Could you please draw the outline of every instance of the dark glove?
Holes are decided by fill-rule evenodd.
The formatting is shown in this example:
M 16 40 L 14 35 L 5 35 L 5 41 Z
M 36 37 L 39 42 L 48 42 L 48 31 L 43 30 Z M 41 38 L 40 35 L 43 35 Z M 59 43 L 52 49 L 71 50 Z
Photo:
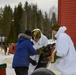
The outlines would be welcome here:
M 35 66 L 37 63 L 36 61 L 31 58 L 29 58 L 31 64 Z
M 56 51 L 54 57 L 54 63 L 56 60 L 57 59 L 62 57 L 56 55 Z
M 39 54 L 43 53 L 45 48 L 44 46 L 38 49 L 37 50 Z

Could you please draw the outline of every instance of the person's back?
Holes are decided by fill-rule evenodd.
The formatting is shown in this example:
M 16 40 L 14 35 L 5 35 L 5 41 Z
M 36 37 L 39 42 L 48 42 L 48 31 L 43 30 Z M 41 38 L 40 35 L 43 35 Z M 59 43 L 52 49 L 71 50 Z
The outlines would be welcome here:
M 19 34 L 17 43 L 16 48 L 16 50 L 13 58 L 12 67 L 14 68 L 16 75 L 28 75 L 28 68 L 30 61 L 29 57 L 31 56 L 29 55 L 34 55 L 38 53 L 34 48 L 33 49 L 32 43 L 30 39 L 31 39 L 32 35 L 31 31 L 27 30 L 26 29 L 25 33 L 23 33 Z

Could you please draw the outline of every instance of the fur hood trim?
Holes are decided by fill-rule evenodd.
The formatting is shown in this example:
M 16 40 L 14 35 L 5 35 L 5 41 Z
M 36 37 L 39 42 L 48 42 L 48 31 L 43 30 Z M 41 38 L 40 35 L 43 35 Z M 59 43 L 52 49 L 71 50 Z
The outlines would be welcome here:
M 30 39 L 33 37 L 28 35 L 27 35 L 23 33 L 20 33 L 18 36 L 18 38 L 22 37 Z

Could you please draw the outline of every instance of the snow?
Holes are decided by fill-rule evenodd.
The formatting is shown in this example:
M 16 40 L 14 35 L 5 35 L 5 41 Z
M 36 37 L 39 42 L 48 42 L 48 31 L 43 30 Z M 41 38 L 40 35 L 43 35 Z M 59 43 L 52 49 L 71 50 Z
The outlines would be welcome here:
M 8 54 L 8 51 L 6 55 L 5 55 L 3 50 L 1 51 L 0 49 L 0 64 L 5 63 L 7 64 L 6 73 L 6 75 L 16 75 L 13 68 L 12 69 L 12 64 L 13 54 Z M 49 64 L 48 65 L 47 69 L 49 69 L 55 73 L 56 75 L 60 75 L 61 74 L 57 71 L 53 69 L 51 69 L 51 63 Z
M 13 68 L 12 69 L 12 64 L 13 54 L 11 54 L 7 55 L 9 54 L 5 55 L 3 51 L 0 50 L 0 64 L 5 63 L 7 64 L 6 73 L 6 75 L 16 75 Z
M 50 39 L 48 40 L 48 44 L 51 44 L 56 43 L 56 40 Z

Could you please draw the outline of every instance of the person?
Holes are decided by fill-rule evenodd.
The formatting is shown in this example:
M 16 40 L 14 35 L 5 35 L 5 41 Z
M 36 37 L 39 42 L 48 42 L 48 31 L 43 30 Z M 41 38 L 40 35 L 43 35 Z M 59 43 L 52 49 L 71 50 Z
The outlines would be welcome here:
M 39 68 L 35 70 L 31 75 L 57 75 L 50 70 L 45 68 L 44 68 Z
M 4 52 L 5 56 L 7 52 L 7 47 L 6 43 L 3 45 Z
M 62 74 L 60 75 L 76 75 L 76 53 L 74 45 L 72 40 L 70 36 L 65 32 L 67 29 L 65 26 L 61 26 L 58 24 L 56 24 L 52 26 L 52 34 L 55 36 L 56 40 L 56 44 L 55 53 L 57 57 L 58 55 L 58 57 L 54 63 L 52 63 L 51 67 L 57 70 Z
M 36 69 L 40 67 L 45 67 L 43 66 L 45 65 L 41 64 L 40 60 L 41 62 L 41 54 L 44 49 L 44 46 L 45 48 L 48 44 L 48 38 L 44 35 L 42 34 L 41 30 L 37 28 L 38 29 L 34 29 L 32 32 L 33 36 L 32 39 L 33 44 L 34 43 L 33 47 L 36 48 L 34 49 L 38 51 L 38 49 L 40 54 L 34 55 L 35 56 L 31 56 L 29 57 L 36 61 L 36 65 L 32 65 L 30 62 L 28 73 L 30 73 L 27 75 L 29 75 Z
M 29 55 L 34 55 L 38 53 L 33 47 L 31 40 L 32 36 L 32 35 L 31 31 L 27 30 L 25 30 L 25 33 L 20 33 L 18 37 L 17 45 L 16 46 L 16 50 L 14 54 L 12 65 L 13 69 L 14 68 L 16 75 L 28 75 L 28 68 L 30 61 L 29 57 L 31 56 Z

